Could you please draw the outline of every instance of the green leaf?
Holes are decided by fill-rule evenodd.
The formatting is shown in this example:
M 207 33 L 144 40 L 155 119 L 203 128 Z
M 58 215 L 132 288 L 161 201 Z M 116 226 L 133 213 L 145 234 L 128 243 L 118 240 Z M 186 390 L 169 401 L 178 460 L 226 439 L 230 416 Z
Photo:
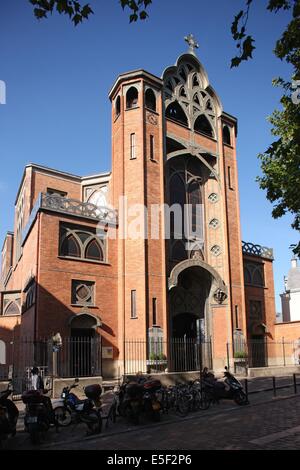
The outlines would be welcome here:
M 135 12 L 134 14 L 131 14 L 130 17 L 130 23 L 132 22 L 136 22 L 138 20 L 138 16 Z
M 238 25 L 240 20 L 244 13 L 243 9 L 242 11 L 239 12 L 235 17 L 231 27 L 231 32 L 234 40 L 237 40 L 239 38 L 238 33 Z
M 72 19 L 72 22 L 73 20 L 75 26 L 77 26 L 81 21 L 82 23 L 82 17 L 81 15 L 77 13 L 77 14 L 74 15 Z
M 39 8 L 35 8 L 34 10 L 34 14 L 37 19 L 47 18 L 47 14 L 45 10 Z
M 234 57 L 231 61 L 231 68 L 236 67 L 238 67 L 240 64 L 242 60 L 240 57 Z
M 145 11 L 140 12 L 140 16 L 139 14 L 141 20 L 145 20 L 148 16 L 147 12 Z

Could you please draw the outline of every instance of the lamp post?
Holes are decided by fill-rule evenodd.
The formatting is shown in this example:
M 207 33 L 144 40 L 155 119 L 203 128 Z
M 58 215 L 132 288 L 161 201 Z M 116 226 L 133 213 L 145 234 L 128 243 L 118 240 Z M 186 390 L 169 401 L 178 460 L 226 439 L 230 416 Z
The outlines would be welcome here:
M 60 333 L 56 333 L 52 338 L 52 373 L 53 377 L 56 377 L 57 375 L 57 354 L 60 349 L 61 349 L 62 343 L 62 339 Z

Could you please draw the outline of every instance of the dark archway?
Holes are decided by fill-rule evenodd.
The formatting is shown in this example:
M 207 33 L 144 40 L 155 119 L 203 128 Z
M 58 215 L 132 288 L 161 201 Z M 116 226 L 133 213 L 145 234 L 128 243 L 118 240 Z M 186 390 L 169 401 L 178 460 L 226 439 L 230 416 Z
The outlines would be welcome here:
M 223 128 L 223 143 L 228 144 L 226 145 L 231 145 L 231 138 L 230 131 L 228 127 L 228 126 L 225 125 Z
M 116 100 L 115 109 L 115 114 L 117 118 L 120 115 L 121 111 L 121 103 L 120 96 L 118 96 Z
M 167 108 L 165 114 L 166 118 L 169 118 L 187 127 L 188 127 L 188 120 L 186 115 L 178 101 L 173 101 L 175 102 L 170 103 Z
M 206 366 L 211 367 L 211 350 L 210 339 L 211 325 L 209 305 L 210 294 L 214 279 L 210 272 L 198 265 L 192 265 L 178 274 L 177 283 L 170 291 L 169 296 L 169 316 L 170 320 L 169 324 L 170 332 L 170 359 L 169 364 L 170 370 L 176 371 L 199 370 L 200 367 Z M 182 262 L 182 264 L 191 261 L 187 260 Z
M 200 266 L 195 265 L 189 267 L 181 272 L 178 276 L 177 285 L 172 288 L 170 292 L 170 297 L 169 306 L 170 316 L 171 336 L 175 338 L 197 338 L 208 335 L 209 331 L 209 324 L 206 325 L 208 301 L 210 295 L 213 279 L 211 273 Z
M 194 126 L 194 130 L 197 132 L 199 132 L 204 134 L 210 137 L 212 137 L 214 136 L 212 127 L 209 122 L 207 118 L 203 113 L 202 115 L 198 116 L 195 122 Z
M 126 95 L 126 108 L 129 109 L 136 107 L 137 107 L 138 103 L 138 90 L 134 87 L 130 87 Z
M 149 88 L 149 89 L 146 90 L 145 97 L 145 103 L 147 108 L 151 110 L 156 111 L 156 98 L 155 94 L 153 90 Z
M 96 327 L 100 324 L 98 319 L 92 315 L 83 313 L 75 316 L 70 320 L 71 331 L 70 348 L 70 363 L 71 373 L 74 377 L 89 376 L 93 375 L 92 365 L 94 361 L 94 343 L 93 341 L 96 335 Z
M 197 322 L 198 318 L 196 315 L 188 313 L 181 313 L 174 317 L 173 322 L 173 338 L 182 338 L 197 339 L 197 331 L 199 328 Z

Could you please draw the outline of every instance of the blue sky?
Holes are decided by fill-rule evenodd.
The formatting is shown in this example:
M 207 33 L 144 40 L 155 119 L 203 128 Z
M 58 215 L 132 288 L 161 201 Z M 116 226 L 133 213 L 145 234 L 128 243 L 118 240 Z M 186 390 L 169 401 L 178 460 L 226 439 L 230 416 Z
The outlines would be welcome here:
M 278 221 L 271 218 L 272 207 L 254 179 L 260 172 L 257 154 L 267 148 L 272 139 L 266 118 L 279 103 L 280 91 L 272 87 L 271 79 L 279 75 L 290 78 L 289 67 L 274 57 L 272 51 L 289 18 L 288 13 L 271 14 L 265 10 L 266 1 L 255 2 L 255 8 L 250 17 L 249 26 L 256 39 L 255 59 L 233 70 L 229 67 L 235 48 L 230 35 L 230 27 L 233 17 L 244 4 L 244 0 L 184 0 L 153 0 L 153 6 L 149 9 L 150 19 L 140 24 L 129 24 L 128 15 L 122 11 L 117 0 L 90 2 L 95 14 L 85 23 L 75 28 L 66 17 L 55 14 L 47 20 L 38 22 L 33 16 L 32 6 L 28 0 L 0 0 L 0 80 L 7 82 L 7 104 L 0 106 L 0 153 L 2 170 L 0 176 L 0 239 L 13 225 L 13 204 L 24 166 L 30 161 L 81 175 L 111 170 L 111 135 L 109 90 L 118 74 L 137 68 L 143 68 L 159 76 L 166 67 L 175 63 L 177 57 L 187 49 L 183 37 L 192 31 L 199 43 L 198 56 L 208 72 L 211 83 L 221 98 L 225 111 L 236 116 L 239 120 L 238 157 L 242 234 L 242 239 L 275 248 L 274 269 L 277 309 L 281 310 L 279 296 L 283 288 L 283 277 L 289 269 L 291 254 L 289 245 L 298 241 L 297 233 L 290 228 L 292 217 L 288 215 Z

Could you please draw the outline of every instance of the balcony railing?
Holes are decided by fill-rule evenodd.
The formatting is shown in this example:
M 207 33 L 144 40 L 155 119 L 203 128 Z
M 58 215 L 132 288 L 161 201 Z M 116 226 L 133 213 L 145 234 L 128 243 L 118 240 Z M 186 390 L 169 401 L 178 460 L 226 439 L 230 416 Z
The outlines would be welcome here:
M 92 219 L 106 223 L 116 225 L 117 219 L 116 211 L 110 208 L 102 206 L 98 206 L 94 204 L 80 201 L 80 200 L 63 197 L 59 195 L 50 194 L 46 193 L 42 193 L 41 198 L 41 208 L 54 211 L 56 212 L 60 212 L 86 218 Z
M 31 213 L 27 224 L 23 230 L 22 237 L 22 245 L 23 245 L 28 235 L 35 220 L 37 213 L 42 209 L 83 218 L 85 218 L 103 223 L 112 226 L 117 226 L 117 213 L 115 210 L 108 207 L 98 206 L 91 203 L 85 202 L 75 199 L 67 198 L 56 194 L 40 193 Z
M 261 257 L 273 260 L 274 259 L 273 254 L 273 249 L 259 245 L 243 241 L 242 242 L 242 250 L 243 254 L 252 255 Z

